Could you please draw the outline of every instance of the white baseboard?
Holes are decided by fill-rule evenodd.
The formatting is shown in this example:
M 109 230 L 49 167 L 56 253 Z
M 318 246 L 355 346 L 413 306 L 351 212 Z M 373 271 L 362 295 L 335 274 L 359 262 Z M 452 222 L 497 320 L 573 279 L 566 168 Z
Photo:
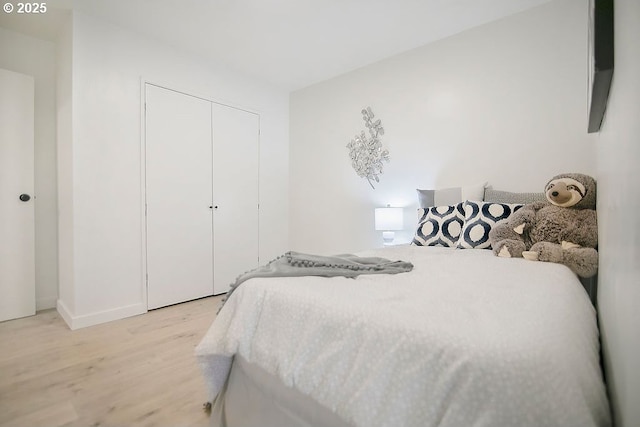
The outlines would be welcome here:
M 63 319 L 71 329 L 73 329 L 71 326 L 73 322 L 72 321 L 73 317 L 71 313 L 63 302 L 59 299 L 58 299 L 56 304 L 56 308 L 58 312 Z
M 72 314 L 71 312 L 59 298 L 57 301 L 57 310 L 61 316 L 65 321 L 71 330 L 78 329 L 125 318 L 146 313 L 147 311 L 147 305 L 141 303 L 93 313 L 77 316 Z

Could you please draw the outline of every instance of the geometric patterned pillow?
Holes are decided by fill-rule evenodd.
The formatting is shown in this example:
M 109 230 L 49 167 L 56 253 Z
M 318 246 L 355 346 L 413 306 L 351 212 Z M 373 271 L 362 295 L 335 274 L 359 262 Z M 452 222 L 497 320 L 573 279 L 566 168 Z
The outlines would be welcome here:
M 469 249 L 491 249 L 489 238 L 489 232 L 494 224 L 499 221 L 507 218 L 514 212 L 520 209 L 524 205 L 520 204 L 492 203 L 486 202 L 466 201 L 464 204 L 465 220 L 457 245 L 458 248 Z
M 418 209 L 419 220 L 417 229 L 412 243 L 419 246 L 434 246 L 455 247 L 460 235 L 464 221 L 464 213 L 463 206 L 463 202 L 450 206 L 436 206 L 428 208 L 422 208 Z

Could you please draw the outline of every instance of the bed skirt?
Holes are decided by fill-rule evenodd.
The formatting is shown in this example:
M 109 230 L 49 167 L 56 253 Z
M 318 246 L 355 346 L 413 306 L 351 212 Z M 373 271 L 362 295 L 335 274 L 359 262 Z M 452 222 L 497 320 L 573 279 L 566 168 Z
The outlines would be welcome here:
M 240 356 L 236 355 L 228 378 L 223 388 L 212 404 L 210 426 L 215 427 L 344 427 L 350 426 L 334 413 L 307 396 L 283 384 L 275 377 L 256 365 L 248 362 Z

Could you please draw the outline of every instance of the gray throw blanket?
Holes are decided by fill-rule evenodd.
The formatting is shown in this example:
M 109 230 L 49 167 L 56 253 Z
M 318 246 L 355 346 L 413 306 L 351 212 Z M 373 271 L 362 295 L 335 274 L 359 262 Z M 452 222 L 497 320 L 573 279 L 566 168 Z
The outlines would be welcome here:
M 377 257 L 361 257 L 350 254 L 345 254 L 330 256 L 321 256 L 290 251 L 265 265 L 249 271 L 239 276 L 233 284 L 222 302 L 220 309 L 238 286 L 247 280 L 257 277 L 288 277 L 311 276 L 334 277 L 334 276 L 355 277 L 362 274 L 394 274 L 411 271 L 413 266 L 410 262 L 402 261 L 392 261 L 388 259 Z

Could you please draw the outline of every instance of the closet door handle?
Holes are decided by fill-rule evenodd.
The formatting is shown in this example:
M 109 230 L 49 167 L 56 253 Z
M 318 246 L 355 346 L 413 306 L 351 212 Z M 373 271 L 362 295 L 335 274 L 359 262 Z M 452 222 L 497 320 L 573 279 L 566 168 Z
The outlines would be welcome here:
M 209 206 L 210 209 L 216 209 L 217 210 L 218 209 L 218 205 L 214 205 L 216 206 Z

